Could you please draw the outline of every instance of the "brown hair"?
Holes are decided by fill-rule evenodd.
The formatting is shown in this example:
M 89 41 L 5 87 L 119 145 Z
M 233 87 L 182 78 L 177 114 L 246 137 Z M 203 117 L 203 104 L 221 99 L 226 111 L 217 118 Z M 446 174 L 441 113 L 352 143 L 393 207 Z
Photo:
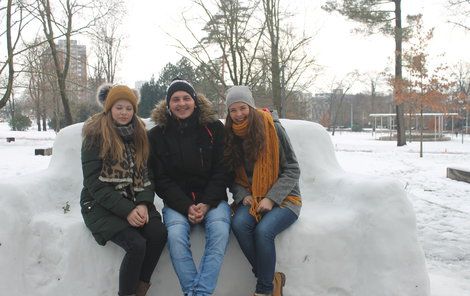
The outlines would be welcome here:
M 88 149 L 93 146 L 98 145 L 100 146 L 100 157 L 104 158 L 108 157 L 112 159 L 122 160 L 124 156 L 124 152 L 125 148 L 124 143 L 114 127 L 114 123 L 112 117 L 111 112 L 102 112 L 94 115 L 86 121 L 83 127 L 82 134 L 85 149 Z M 133 120 L 135 125 L 133 139 L 136 151 L 135 159 L 136 165 L 139 170 L 144 164 L 145 166 L 149 153 L 149 147 L 147 135 L 144 122 L 135 114 Z
M 247 119 L 248 121 L 248 130 L 246 138 L 242 140 L 241 138 L 235 135 L 232 129 L 233 122 L 229 114 L 227 114 L 225 126 L 225 138 L 224 161 L 226 165 L 230 170 L 234 170 L 239 167 L 244 165 L 244 158 L 253 163 L 257 160 L 260 153 L 263 149 L 265 145 L 264 123 L 262 117 L 259 115 L 257 110 L 249 106 L 250 111 Z

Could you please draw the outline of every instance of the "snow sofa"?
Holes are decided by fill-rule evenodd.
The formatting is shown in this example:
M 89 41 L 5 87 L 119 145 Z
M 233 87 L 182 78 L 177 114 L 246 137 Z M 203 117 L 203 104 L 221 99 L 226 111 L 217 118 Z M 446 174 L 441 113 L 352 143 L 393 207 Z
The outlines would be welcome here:
M 393 180 L 357 175 L 344 172 L 337 162 L 330 136 L 320 125 L 304 121 L 282 120 L 294 146 L 302 171 L 301 188 L 304 204 L 299 221 L 277 238 L 278 268 L 287 274 L 285 296 L 325 295 L 340 296 L 416 295 L 421 296 L 429 295 L 429 282 L 423 253 L 417 241 L 415 216 L 402 185 Z M 104 247 L 97 245 L 83 224 L 78 203 L 82 180 L 80 153 L 82 124 L 77 124 L 63 129 L 57 136 L 49 169 L 18 179 L 0 180 L 0 285 L 3 295 L 30 295 L 105 296 L 117 295 L 117 276 L 123 251 L 110 242 Z M 222 296 L 252 295 L 255 282 L 248 263 L 239 249 L 238 244 L 232 234 L 215 295 Z M 149 295 L 177 296 L 182 295 L 166 249 L 154 273 Z M 197 228 L 192 237 L 193 248 L 198 256 L 203 248 L 203 233 Z M 68 204 L 71 211 L 65 213 Z

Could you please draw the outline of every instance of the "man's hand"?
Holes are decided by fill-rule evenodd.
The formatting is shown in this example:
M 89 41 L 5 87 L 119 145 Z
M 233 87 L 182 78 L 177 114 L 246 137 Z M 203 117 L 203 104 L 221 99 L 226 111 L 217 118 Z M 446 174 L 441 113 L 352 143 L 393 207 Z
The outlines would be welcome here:
M 203 217 L 198 208 L 196 205 L 191 205 L 188 210 L 188 220 L 193 224 L 197 224 L 201 221 Z
M 200 203 L 196 205 L 192 205 L 188 210 L 188 218 L 191 223 L 196 224 L 201 223 L 208 211 L 209 211 L 210 207 L 209 205 L 202 203 Z
M 208 204 L 200 203 L 196 205 L 197 208 L 199 213 L 202 214 L 201 220 L 202 222 L 202 220 L 210 209 L 210 206 Z

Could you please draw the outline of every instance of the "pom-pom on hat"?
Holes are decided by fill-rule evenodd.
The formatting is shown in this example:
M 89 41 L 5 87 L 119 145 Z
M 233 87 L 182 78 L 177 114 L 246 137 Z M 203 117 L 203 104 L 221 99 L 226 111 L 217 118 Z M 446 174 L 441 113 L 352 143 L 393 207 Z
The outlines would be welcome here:
M 169 106 L 169 102 L 173 94 L 178 91 L 184 91 L 188 93 L 193 99 L 195 102 L 197 106 L 198 103 L 197 96 L 196 92 L 194 88 L 189 82 L 178 77 L 175 77 L 170 84 L 167 89 L 166 100 L 167 106 Z
M 97 96 L 97 100 L 99 104 L 103 106 L 103 110 L 105 113 L 109 111 L 116 102 L 121 99 L 129 101 L 132 105 L 136 114 L 138 110 L 137 106 L 140 100 L 137 90 L 128 87 L 124 85 L 114 85 L 107 83 L 105 83 L 98 88 Z
M 246 103 L 248 105 L 256 109 L 253 97 L 251 92 L 248 86 L 233 86 L 227 90 L 226 97 L 226 105 L 228 109 L 233 103 L 240 102 Z

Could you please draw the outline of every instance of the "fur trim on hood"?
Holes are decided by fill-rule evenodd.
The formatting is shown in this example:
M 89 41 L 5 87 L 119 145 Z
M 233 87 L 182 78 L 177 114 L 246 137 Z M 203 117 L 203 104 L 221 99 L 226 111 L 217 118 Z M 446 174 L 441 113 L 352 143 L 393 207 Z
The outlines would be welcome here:
M 199 122 L 201 125 L 205 125 L 209 123 L 214 122 L 218 120 L 217 114 L 213 108 L 212 103 L 208 99 L 203 96 L 198 94 L 198 102 L 197 106 L 200 110 L 199 118 Z M 167 105 L 166 100 L 161 100 L 155 107 L 152 111 L 151 115 L 151 119 L 156 125 L 161 126 L 166 126 L 168 120 Z

